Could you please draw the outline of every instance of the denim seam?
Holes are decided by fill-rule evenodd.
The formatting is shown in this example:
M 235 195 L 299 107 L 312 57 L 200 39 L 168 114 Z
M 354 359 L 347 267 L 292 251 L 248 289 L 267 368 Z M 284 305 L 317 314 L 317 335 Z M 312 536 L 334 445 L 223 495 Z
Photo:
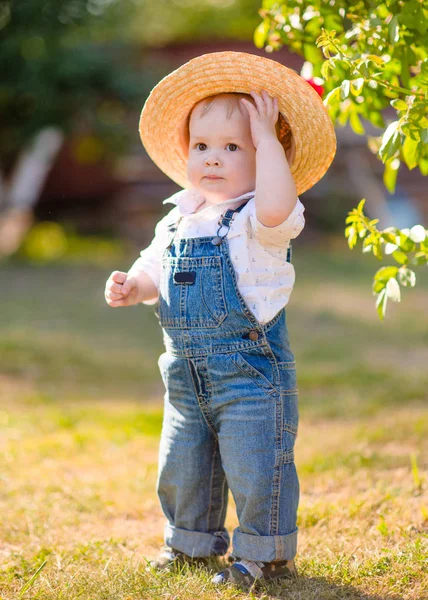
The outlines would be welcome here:
M 248 330 L 242 328 L 237 330 L 233 329 L 229 329 L 225 327 L 224 330 L 223 334 L 224 336 L 233 335 L 241 335 L 248 332 Z M 257 331 L 260 335 L 261 338 L 263 335 L 263 330 L 259 328 L 253 327 L 248 329 L 252 331 Z M 218 339 L 218 337 L 217 332 L 213 332 L 213 337 L 214 341 Z M 261 345 L 265 345 L 265 342 L 258 343 L 250 347 L 257 347 Z M 186 329 L 193 329 L 196 327 L 192 325 L 193 326 Z M 250 340 L 245 340 L 248 341 L 252 341 Z
M 283 428 L 283 430 L 288 432 L 296 436 L 298 428 L 290 423 L 284 423 Z
M 189 327 L 185 322 L 185 315 L 182 319 L 178 318 L 176 320 L 172 319 L 168 319 L 162 320 L 162 327 L 166 328 L 182 330 L 183 329 L 217 329 L 221 323 L 212 324 L 207 321 L 201 320 L 197 321 L 195 320 Z
M 203 284 L 202 277 L 200 277 L 200 292 L 203 304 L 211 316 L 218 326 L 223 322 L 228 315 L 227 305 L 226 305 L 224 293 L 224 285 L 222 271 L 221 266 L 219 270 L 220 274 L 220 277 L 218 289 L 217 291 L 220 304 L 221 315 L 217 317 L 211 310 L 209 306 L 205 300 L 205 296 L 203 290 Z
M 216 440 L 218 440 L 218 435 L 215 429 L 214 425 L 205 410 L 207 404 L 200 401 L 201 397 L 196 388 L 194 377 L 192 371 L 192 367 L 197 377 L 200 386 L 200 380 L 199 375 L 196 367 L 190 359 L 188 359 L 189 363 L 191 364 L 190 368 L 191 378 L 197 401 L 199 407 L 202 415 L 207 425 L 212 432 Z
M 278 363 L 266 336 L 265 337 L 266 341 L 265 348 L 265 354 L 271 364 L 273 372 L 274 377 L 274 381 L 272 386 L 279 396 L 281 393 L 281 377 L 278 366 Z
M 210 489 L 209 494 L 209 503 L 207 517 L 207 531 L 210 531 L 210 521 L 211 511 L 213 503 L 213 485 L 215 466 L 215 456 L 217 448 L 217 441 L 215 441 L 214 447 L 214 451 L 212 456 L 211 465 Z
M 262 324 L 261 323 L 262 330 L 263 328 L 264 333 L 266 333 L 274 326 L 281 316 L 283 311 L 285 310 L 285 307 L 282 307 L 272 319 L 266 323 Z
M 179 268 L 190 268 L 194 265 L 199 266 L 209 266 L 220 267 L 220 256 L 196 257 L 173 257 L 165 256 L 161 261 L 167 265 L 181 266 Z
M 281 370 L 295 370 L 296 366 L 296 362 L 294 361 L 280 361 L 276 364 L 278 364 L 278 368 Z
M 209 356 L 213 354 L 213 350 L 193 349 L 185 349 L 180 351 L 173 347 L 168 347 L 168 341 L 166 341 L 167 349 L 170 354 L 179 358 L 189 358 Z M 218 352 L 217 347 L 214 351 L 218 354 L 228 354 L 236 352 L 240 350 L 244 350 L 262 347 L 265 345 L 264 342 L 254 345 L 250 343 L 250 344 L 244 340 L 243 342 L 235 342 L 231 344 L 226 345 L 222 352 Z
M 281 483 L 281 475 L 282 469 L 276 460 L 277 453 L 282 449 L 282 434 L 281 427 L 283 411 L 282 406 L 282 402 L 278 400 L 275 406 L 275 460 L 272 491 L 271 513 L 270 518 L 270 535 L 278 535 L 279 517 L 279 506 Z
M 290 450 L 286 450 L 282 449 L 280 452 L 278 462 L 278 466 L 281 467 L 285 464 L 289 464 L 294 462 L 294 449 Z
M 198 403 L 202 414 L 205 420 L 205 421 L 215 437 L 216 440 L 218 440 L 218 435 L 215 429 L 214 423 L 212 421 L 207 411 L 206 410 L 207 406 L 204 404 L 199 402 L 199 397 L 198 399 Z
M 279 513 L 282 469 L 281 466 L 277 464 L 276 458 L 277 450 L 282 451 L 283 435 L 282 427 L 284 420 L 284 410 L 281 392 L 281 377 L 278 366 L 278 362 L 268 342 L 267 343 L 270 356 L 272 360 L 279 388 L 279 395 L 276 403 L 275 422 L 275 453 L 274 476 L 272 500 L 271 529 L 274 535 L 278 535 L 279 521 Z
M 199 387 L 201 388 L 201 383 L 195 366 L 191 359 L 188 359 L 189 368 L 191 376 L 192 383 L 195 391 L 196 398 L 199 398 L 199 392 L 196 385 L 195 380 L 194 374 L 195 374 L 198 382 Z
M 249 367 L 246 369 L 231 357 L 232 361 L 236 367 L 241 370 L 241 372 L 248 376 L 262 389 L 266 391 L 270 395 L 275 395 L 279 393 L 274 386 L 267 380 L 267 378 L 254 367 L 248 363 Z M 252 376 L 251 372 L 257 373 L 260 378 L 262 378 L 263 383 L 259 382 L 256 376 Z M 243 357 L 237 351 L 237 353 L 244 362 L 247 363 Z

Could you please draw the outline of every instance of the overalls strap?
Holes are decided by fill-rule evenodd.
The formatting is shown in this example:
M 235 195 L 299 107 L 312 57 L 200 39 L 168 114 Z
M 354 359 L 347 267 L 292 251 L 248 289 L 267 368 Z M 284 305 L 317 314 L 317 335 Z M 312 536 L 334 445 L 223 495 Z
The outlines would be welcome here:
M 228 209 L 224 214 L 219 222 L 219 227 L 217 231 L 217 235 L 213 239 L 212 243 L 215 245 L 219 245 L 227 235 L 229 231 L 231 224 L 235 214 L 240 212 L 248 202 L 252 198 L 248 198 L 245 202 L 235 209 Z M 286 261 L 291 263 L 292 259 L 292 248 L 290 242 L 287 252 Z M 223 227 L 227 228 L 224 234 L 220 236 L 220 231 Z
M 221 219 L 218 223 L 219 226 L 217 231 L 217 235 L 213 238 L 212 243 L 213 245 L 217 245 L 221 244 L 223 240 L 227 235 L 229 231 L 231 224 L 235 214 L 240 212 L 248 202 L 251 199 L 249 198 L 238 207 L 234 209 L 227 209 L 225 213 L 223 214 Z M 220 231 L 224 227 L 227 229 L 223 235 L 220 235 Z

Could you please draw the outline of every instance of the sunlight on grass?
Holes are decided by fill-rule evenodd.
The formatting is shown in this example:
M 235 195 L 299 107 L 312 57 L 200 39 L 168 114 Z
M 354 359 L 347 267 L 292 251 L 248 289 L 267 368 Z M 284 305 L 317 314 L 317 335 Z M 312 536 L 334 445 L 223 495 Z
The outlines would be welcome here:
M 163 391 L 156 362 L 162 349 L 161 332 L 150 307 L 114 311 L 105 304 L 102 293 L 108 270 L 92 267 L 78 269 L 65 266 L 31 268 L 22 264 L 0 266 L 1 276 L 9 283 L 0 296 L 0 529 L 0 599 L 80 600 L 208 600 L 217 599 L 300 600 L 422 600 L 428 597 L 428 419 L 426 408 L 428 381 L 428 321 L 425 284 L 407 295 L 401 307 L 393 307 L 385 323 L 378 322 L 369 286 L 373 266 L 356 255 L 298 249 L 293 255 L 299 277 L 286 315 L 296 357 L 301 421 L 296 442 L 296 465 L 300 475 L 299 540 L 296 561 L 301 577 L 296 581 L 266 582 L 248 594 L 228 586 L 218 591 L 211 582 L 212 574 L 224 566 L 223 560 L 213 560 L 208 569 L 183 567 L 180 572 L 159 574 L 147 568 L 147 561 L 155 556 L 161 544 L 164 520 L 156 494 L 157 465 Z M 231 494 L 226 522 L 230 534 L 238 524 Z

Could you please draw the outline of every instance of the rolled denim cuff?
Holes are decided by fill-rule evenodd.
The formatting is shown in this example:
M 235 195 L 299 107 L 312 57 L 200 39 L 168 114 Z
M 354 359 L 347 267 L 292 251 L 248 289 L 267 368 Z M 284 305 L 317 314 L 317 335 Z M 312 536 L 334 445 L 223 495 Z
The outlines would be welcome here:
M 209 533 L 188 530 L 176 528 L 167 521 L 164 528 L 164 536 L 165 544 L 192 557 L 202 557 L 223 555 L 226 553 L 230 543 L 229 533 L 225 530 Z
M 298 527 L 294 532 L 286 535 L 270 536 L 261 536 L 242 533 L 239 529 L 235 529 L 233 536 L 233 555 L 243 559 L 266 562 L 271 562 L 277 560 L 291 560 L 295 557 L 297 550 Z

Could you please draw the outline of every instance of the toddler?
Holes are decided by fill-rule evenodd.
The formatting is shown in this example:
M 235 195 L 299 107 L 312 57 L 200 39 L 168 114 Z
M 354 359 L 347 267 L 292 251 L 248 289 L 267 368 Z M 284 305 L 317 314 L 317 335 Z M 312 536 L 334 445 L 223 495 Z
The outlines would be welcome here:
M 310 86 L 293 72 L 273 61 L 241 53 L 212 53 L 194 59 L 163 80 L 151 94 L 142 113 L 141 134 L 147 150 L 158 165 L 177 182 L 185 182 L 184 189 L 164 201 L 176 205 L 156 226 L 154 238 L 127 273 L 114 271 L 106 283 L 105 301 L 115 308 L 139 303 L 155 304 L 166 348 L 158 362 L 165 387 L 164 416 L 160 445 L 157 491 L 166 520 L 164 534 L 165 545 L 153 566 L 160 569 L 185 562 L 203 562 L 212 556 L 226 555 L 230 541 L 225 522 L 229 488 L 235 501 L 239 526 L 234 530 L 232 564 L 213 577 L 215 585 L 229 581 L 241 587 L 251 586 L 257 579 L 296 578 L 297 518 L 299 483 L 294 460 L 294 449 L 298 426 L 298 397 L 294 357 L 288 339 L 285 309 L 295 280 L 290 243 L 304 229 L 304 208 L 297 195 L 310 184 L 300 143 L 304 134 L 297 123 L 319 116 L 318 130 L 328 123 L 322 103 Z M 279 98 L 301 94 L 300 114 L 279 116 L 278 97 L 265 89 L 270 86 L 269 69 L 285 78 L 278 86 Z M 332 127 L 326 126 L 323 144 L 330 149 L 309 177 L 319 178 L 331 157 Z M 169 94 L 178 87 L 185 100 L 173 104 Z M 311 135 L 304 143 L 313 143 L 317 127 L 306 126 Z M 293 178 L 291 167 L 296 155 L 299 159 Z M 170 99 L 163 105 L 155 98 Z

